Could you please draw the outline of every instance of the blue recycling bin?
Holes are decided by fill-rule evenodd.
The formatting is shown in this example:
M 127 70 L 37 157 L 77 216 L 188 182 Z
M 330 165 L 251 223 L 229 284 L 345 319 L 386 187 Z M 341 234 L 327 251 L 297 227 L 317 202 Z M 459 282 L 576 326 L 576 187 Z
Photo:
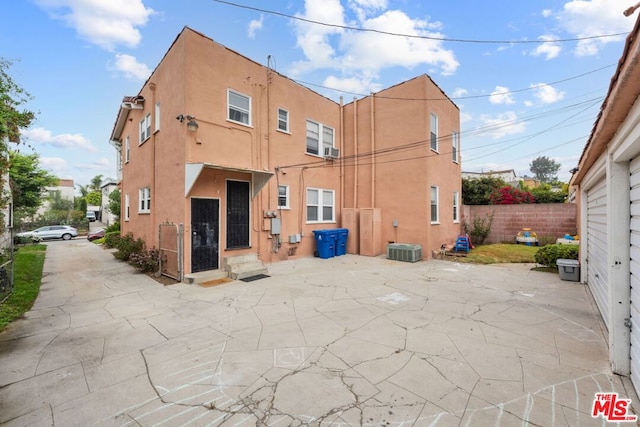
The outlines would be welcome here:
M 344 228 L 340 228 L 333 231 L 336 236 L 337 234 L 336 250 L 336 256 L 345 255 L 347 250 L 347 246 L 348 231 L 350 230 Z
M 323 259 L 331 258 L 335 256 L 336 239 L 334 233 L 333 235 L 333 230 L 313 230 L 316 242 L 318 256 Z

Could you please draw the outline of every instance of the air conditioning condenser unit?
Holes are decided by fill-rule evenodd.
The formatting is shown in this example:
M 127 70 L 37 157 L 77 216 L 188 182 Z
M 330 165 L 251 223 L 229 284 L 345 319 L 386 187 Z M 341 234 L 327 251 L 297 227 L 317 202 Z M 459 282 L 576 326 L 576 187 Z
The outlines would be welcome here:
M 409 262 L 416 262 L 422 260 L 422 246 L 417 244 L 408 244 L 395 243 L 387 245 L 387 259 Z

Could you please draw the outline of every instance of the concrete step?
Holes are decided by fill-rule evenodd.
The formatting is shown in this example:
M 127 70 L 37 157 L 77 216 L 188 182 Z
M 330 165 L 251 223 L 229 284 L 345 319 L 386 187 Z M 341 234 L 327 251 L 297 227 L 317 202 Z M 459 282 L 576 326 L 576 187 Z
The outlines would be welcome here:
M 246 263 L 255 262 L 260 262 L 256 253 L 250 253 L 252 254 L 247 254 L 230 256 L 223 258 L 222 263 L 222 268 L 226 270 L 228 265 L 229 266 Z
M 238 265 L 228 272 L 231 279 L 238 280 L 245 278 L 250 277 L 261 274 L 268 274 L 268 269 L 260 263 L 245 263 L 247 264 Z
M 211 270 L 200 272 L 188 274 L 183 277 L 183 282 L 189 284 L 197 284 L 230 277 L 226 270 L 219 269 L 217 270 Z

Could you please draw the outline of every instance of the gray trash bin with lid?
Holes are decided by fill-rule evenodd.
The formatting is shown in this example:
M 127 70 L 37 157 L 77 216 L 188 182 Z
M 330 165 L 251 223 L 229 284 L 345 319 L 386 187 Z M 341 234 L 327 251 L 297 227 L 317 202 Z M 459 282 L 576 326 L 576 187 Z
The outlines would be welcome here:
M 578 260 L 568 259 L 558 259 L 556 262 L 561 280 L 572 281 L 579 282 L 580 278 L 580 268 Z

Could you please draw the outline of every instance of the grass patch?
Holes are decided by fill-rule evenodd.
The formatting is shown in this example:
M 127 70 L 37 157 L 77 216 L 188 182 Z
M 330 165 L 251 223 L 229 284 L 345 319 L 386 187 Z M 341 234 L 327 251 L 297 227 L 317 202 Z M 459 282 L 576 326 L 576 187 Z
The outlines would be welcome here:
M 14 288 L 12 293 L 4 303 L 0 304 L 0 332 L 11 322 L 20 317 L 31 308 L 39 292 L 42 276 L 43 266 L 45 258 L 46 249 L 46 245 L 27 245 L 19 248 L 14 257 Z
M 467 263 L 487 264 L 502 263 L 535 263 L 534 255 L 540 247 L 514 244 L 488 244 L 486 245 L 478 245 L 468 253 L 466 257 L 456 257 L 456 261 Z

